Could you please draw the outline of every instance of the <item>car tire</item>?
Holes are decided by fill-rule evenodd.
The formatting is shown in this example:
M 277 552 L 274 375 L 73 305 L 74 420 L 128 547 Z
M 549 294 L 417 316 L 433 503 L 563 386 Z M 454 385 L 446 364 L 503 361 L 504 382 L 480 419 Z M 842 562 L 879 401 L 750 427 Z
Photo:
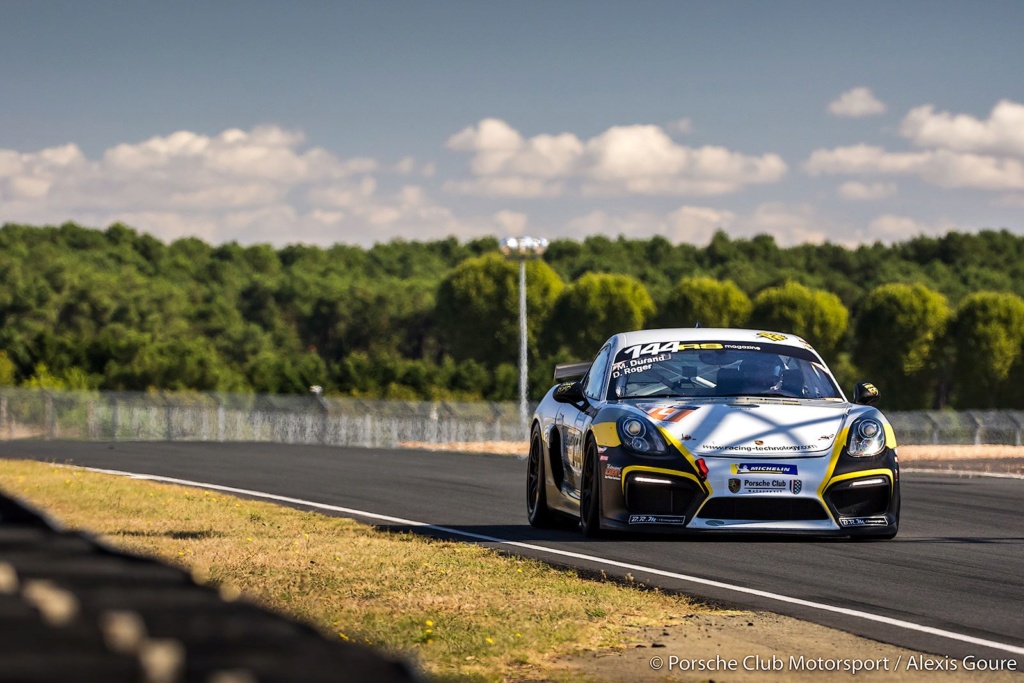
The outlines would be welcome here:
M 528 460 L 527 485 L 527 512 L 530 525 L 535 528 L 547 528 L 553 526 L 555 521 L 553 513 L 547 505 L 546 494 L 546 483 L 544 469 L 543 443 L 539 428 L 535 426 L 532 430 Z
M 596 448 L 590 440 L 586 446 L 580 491 L 580 529 L 584 536 L 591 538 L 598 537 L 601 533 L 600 522 L 601 518 L 600 503 L 601 496 L 600 487 L 600 478 L 597 471 L 598 467 Z

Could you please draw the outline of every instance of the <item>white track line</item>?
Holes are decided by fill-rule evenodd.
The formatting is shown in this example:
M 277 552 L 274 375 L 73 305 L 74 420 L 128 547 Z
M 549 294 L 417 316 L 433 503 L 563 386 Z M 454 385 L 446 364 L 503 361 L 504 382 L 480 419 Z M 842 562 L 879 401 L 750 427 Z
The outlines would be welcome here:
M 285 496 L 226 486 L 161 476 L 95 468 L 83 467 L 82 469 L 99 473 L 126 476 L 136 479 L 175 484 L 220 491 L 341 513 L 381 521 L 423 528 L 494 544 L 519 548 L 649 574 L 712 587 L 823 611 L 835 613 L 994 649 L 1024 656 L 1024 647 L 1020 647 L 861 611 L 806 600 L 708 579 L 613 560 L 600 557 L 468 532 L 463 530 Z
M 1020 479 L 1024 480 L 1024 475 L 1020 474 L 1004 473 L 998 473 L 979 471 L 947 470 L 927 468 L 902 467 L 900 473 L 929 474 L 941 474 L 962 477 L 984 477 L 1014 479 Z

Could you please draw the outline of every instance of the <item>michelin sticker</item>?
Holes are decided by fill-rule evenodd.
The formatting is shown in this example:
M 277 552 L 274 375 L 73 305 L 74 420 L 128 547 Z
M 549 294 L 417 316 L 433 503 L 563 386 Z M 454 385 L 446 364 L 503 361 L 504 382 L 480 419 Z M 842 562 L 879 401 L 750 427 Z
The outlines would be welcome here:
M 732 474 L 750 474 L 754 473 L 763 474 L 770 474 L 789 475 L 794 476 L 798 474 L 798 467 L 795 465 L 776 463 L 740 463 L 732 466 Z

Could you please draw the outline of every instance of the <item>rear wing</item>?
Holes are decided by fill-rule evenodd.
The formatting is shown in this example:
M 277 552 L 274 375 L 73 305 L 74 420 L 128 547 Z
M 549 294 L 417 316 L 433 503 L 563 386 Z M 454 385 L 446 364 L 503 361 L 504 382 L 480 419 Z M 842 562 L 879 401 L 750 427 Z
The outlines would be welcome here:
M 582 378 L 588 372 L 592 364 L 592 361 L 577 362 L 561 364 L 557 364 L 554 369 L 554 380 L 557 382 L 568 379 Z

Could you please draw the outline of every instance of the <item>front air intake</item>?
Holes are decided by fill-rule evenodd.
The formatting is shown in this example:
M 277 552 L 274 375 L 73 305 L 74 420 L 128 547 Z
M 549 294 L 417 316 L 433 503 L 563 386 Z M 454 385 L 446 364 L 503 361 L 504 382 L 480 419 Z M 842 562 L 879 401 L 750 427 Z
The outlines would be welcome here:
M 829 518 L 825 509 L 817 501 L 804 498 L 755 498 L 738 496 L 711 499 L 700 511 L 696 517 L 703 519 L 739 520 L 758 521 L 793 521 L 824 520 Z
M 689 479 L 668 475 L 635 472 L 627 475 L 625 490 L 625 504 L 630 513 L 650 515 L 683 516 L 687 514 L 694 502 L 702 493 L 701 489 Z

